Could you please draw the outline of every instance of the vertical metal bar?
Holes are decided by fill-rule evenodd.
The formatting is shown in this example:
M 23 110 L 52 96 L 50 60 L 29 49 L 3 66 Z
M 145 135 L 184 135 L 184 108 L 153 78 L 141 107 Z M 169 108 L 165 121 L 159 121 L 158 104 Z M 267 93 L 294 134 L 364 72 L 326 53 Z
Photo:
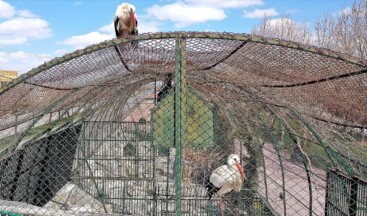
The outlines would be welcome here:
M 288 215 L 287 214 L 286 207 L 286 191 L 285 187 L 286 189 L 285 182 L 285 170 L 283 165 L 282 158 L 280 154 L 279 150 L 277 146 L 275 146 L 274 149 L 276 150 L 280 166 L 281 170 L 282 178 L 282 186 L 283 200 L 284 216 Z
M 349 212 L 350 216 L 355 216 L 357 215 L 357 211 L 358 193 L 358 178 L 354 177 L 351 180 L 351 192 L 349 202 Z
M 155 78 L 154 85 L 154 106 L 158 105 L 157 104 L 157 78 Z
M 286 206 L 286 192 L 285 187 L 286 189 L 285 182 L 285 172 L 283 164 L 281 155 L 280 154 L 279 147 L 276 143 L 276 141 L 270 132 L 270 137 L 272 141 L 273 145 L 273 148 L 276 150 L 279 162 L 280 168 L 281 168 L 282 180 L 282 186 L 283 200 L 283 204 L 284 214 L 282 215 L 286 216 L 287 215 Z M 268 107 L 268 109 L 277 119 L 278 120 L 281 122 L 280 118 Z
M 122 198 L 122 210 L 125 210 L 126 208 L 126 204 L 125 206 L 126 198 L 125 196 L 127 192 L 126 190 L 128 186 L 129 188 L 128 182 L 126 180 L 122 180 L 123 182 Z M 119 204 L 121 204 L 120 202 Z
M 156 165 L 156 159 L 158 156 L 158 149 L 153 145 L 153 141 L 149 141 L 151 144 L 151 159 L 153 163 L 152 164 L 152 182 L 154 194 L 153 192 L 153 216 L 159 215 L 158 214 L 158 209 L 157 211 L 158 206 L 157 197 L 157 191 L 158 189 L 156 183 Z M 151 130 L 154 130 L 153 124 L 153 119 L 151 116 L 150 126 Z M 154 134 L 154 132 L 153 131 L 149 131 L 153 133 L 150 134 Z
M 15 114 L 15 133 L 13 134 L 17 134 L 18 122 L 18 114 Z
M 262 146 L 261 150 L 262 148 L 262 162 L 264 178 L 265 192 L 266 201 L 269 202 L 268 191 L 268 186 L 266 172 L 265 159 L 264 150 L 264 146 L 265 142 L 263 142 Z M 258 137 L 258 142 L 260 142 L 259 138 Z
M 180 134 L 181 124 L 180 108 L 181 102 L 180 100 L 181 96 L 181 49 L 180 38 L 176 38 L 175 55 L 176 67 L 175 74 L 175 78 L 176 86 L 175 84 L 174 107 L 174 146 L 176 150 L 175 153 L 175 164 L 174 162 L 175 170 L 175 210 L 176 216 L 180 216 L 181 214 L 181 157 L 181 132 Z
M 183 38 L 176 38 L 175 55 L 176 65 L 175 76 L 176 86 L 175 84 L 174 117 L 174 142 L 176 150 L 175 153 L 175 200 L 175 208 L 176 216 L 181 216 L 181 181 L 182 177 L 181 168 L 181 160 L 182 155 L 181 150 L 182 146 L 183 124 L 182 118 L 185 113 L 185 95 L 186 83 L 185 79 L 186 73 L 186 40 Z
M 326 175 L 326 193 L 325 198 L 326 196 L 325 201 L 325 216 L 329 216 L 329 205 L 330 193 L 329 193 L 331 181 L 330 180 L 331 177 L 329 176 L 331 175 L 330 172 L 332 171 L 328 171 Z
M 105 198 L 101 192 L 100 191 L 92 170 L 87 158 L 87 157 L 84 151 L 82 151 L 82 156 L 89 172 L 90 173 L 90 177 L 88 176 L 92 181 L 94 185 L 98 195 L 97 201 L 98 200 L 102 203 L 105 213 L 107 213 L 108 212 L 106 207 Z M 104 189 L 104 181 L 102 184 L 102 185 Z

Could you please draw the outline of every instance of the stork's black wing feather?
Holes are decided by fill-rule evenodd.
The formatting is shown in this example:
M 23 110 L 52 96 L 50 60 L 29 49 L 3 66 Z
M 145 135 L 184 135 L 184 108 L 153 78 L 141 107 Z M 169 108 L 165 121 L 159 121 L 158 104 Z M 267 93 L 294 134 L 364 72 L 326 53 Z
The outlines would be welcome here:
M 132 35 L 138 35 L 138 22 L 136 18 L 135 21 L 135 28 L 133 30 Z
M 209 180 L 208 178 L 206 185 L 205 184 L 205 189 L 206 187 L 208 192 L 207 195 L 209 198 L 209 199 L 213 198 L 211 197 L 220 190 L 220 188 L 213 185 Z
M 115 32 L 117 39 L 119 36 L 119 31 L 118 27 L 119 17 L 117 16 L 115 16 L 114 21 L 114 26 Z
M 138 22 L 136 18 L 135 21 L 136 23 L 135 34 L 138 35 Z

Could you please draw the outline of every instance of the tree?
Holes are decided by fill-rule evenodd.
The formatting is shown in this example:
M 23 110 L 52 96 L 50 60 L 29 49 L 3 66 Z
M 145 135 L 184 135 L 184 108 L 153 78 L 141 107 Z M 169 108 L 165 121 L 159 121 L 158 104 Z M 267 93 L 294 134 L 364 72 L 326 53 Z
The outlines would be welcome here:
M 341 12 L 334 14 L 325 14 L 314 23 L 312 28 L 310 28 L 307 22 L 301 23 L 294 21 L 290 15 L 275 19 L 270 19 L 269 17 L 265 17 L 261 23 L 253 28 L 252 33 L 254 34 L 299 42 L 305 44 L 310 44 L 344 53 L 367 59 L 367 0 L 355 0 L 352 7 L 344 8 Z
M 346 8 L 339 13 L 334 15 L 326 14 L 322 18 L 317 20 L 315 24 L 314 34 L 316 35 L 315 42 L 316 45 L 352 55 L 363 58 L 367 58 L 367 0 L 360 0 L 354 2 L 352 8 Z
M 294 21 L 290 15 L 275 19 L 271 19 L 268 17 L 264 17 L 262 22 L 252 30 L 252 34 L 261 35 L 261 36 L 278 38 L 284 40 L 296 41 L 301 43 L 308 44 L 311 42 L 311 35 L 308 26 L 307 22 L 301 23 Z

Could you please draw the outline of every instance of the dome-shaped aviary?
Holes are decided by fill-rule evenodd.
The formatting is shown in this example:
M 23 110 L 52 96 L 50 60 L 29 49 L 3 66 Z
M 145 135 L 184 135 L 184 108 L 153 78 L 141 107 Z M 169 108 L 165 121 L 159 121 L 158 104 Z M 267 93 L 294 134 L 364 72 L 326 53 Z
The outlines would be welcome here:
M 365 213 L 367 184 L 367 145 L 366 141 L 367 113 L 367 61 L 329 50 L 293 42 L 244 34 L 200 32 L 172 32 L 139 35 L 102 42 L 49 61 L 21 76 L 0 90 L 0 214 L 71 215 L 221 215 L 219 205 L 221 197 L 225 206 L 223 215 L 357 215 Z M 236 191 L 223 194 L 215 194 L 209 199 L 207 186 L 214 170 L 222 166 L 232 154 L 238 155 L 237 170 L 242 169 L 246 176 L 236 187 Z M 235 177 L 227 173 L 229 180 Z

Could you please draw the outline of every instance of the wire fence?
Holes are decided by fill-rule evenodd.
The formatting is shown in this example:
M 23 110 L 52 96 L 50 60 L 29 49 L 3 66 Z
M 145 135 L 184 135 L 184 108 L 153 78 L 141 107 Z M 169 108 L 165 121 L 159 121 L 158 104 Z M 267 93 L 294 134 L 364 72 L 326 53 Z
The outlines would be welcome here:
M 0 90 L 0 215 L 231 215 L 351 215 L 359 216 L 366 215 L 367 143 L 365 138 L 367 131 L 367 61 L 321 48 L 307 46 L 292 42 L 243 34 L 187 32 L 144 34 L 129 38 L 106 41 L 47 62 L 16 79 Z

